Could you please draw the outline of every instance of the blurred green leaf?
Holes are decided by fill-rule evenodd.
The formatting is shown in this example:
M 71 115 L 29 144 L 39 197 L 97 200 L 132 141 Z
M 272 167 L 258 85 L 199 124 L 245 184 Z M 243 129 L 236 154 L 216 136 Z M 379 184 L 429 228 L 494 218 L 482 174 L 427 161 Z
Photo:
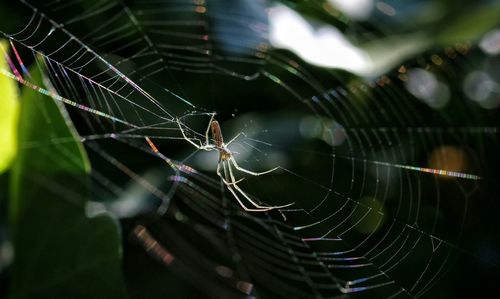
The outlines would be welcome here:
M 443 19 L 436 22 L 421 24 L 418 31 L 401 34 L 396 34 L 379 39 L 366 43 L 361 47 L 374 63 L 368 73 L 373 76 L 383 74 L 398 66 L 402 62 L 422 53 L 437 45 L 447 46 L 470 40 L 476 40 L 482 35 L 500 24 L 500 4 L 492 3 L 470 9 L 465 9 L 461 10 L 457 13 L 450 13 Z
M 469 10 L 464 10 L 459 14 L 450 18 L 444 19 L 442 26 L 443 30 L 434 30 L 430 31 L 432 35 L 436 34 L 435 39 L 439 44 L 448 45 L 469 40 L 475 40 L 483 34 L 492 29 L 500 24 L 500 5 L 497 3 L 493 3 L 489 5 L 485 5 Z
M 22 100 L 19 130 L 19 153 L 12 167 L 10 212 L 11 234 L 15 252 L 10 298 L 125 298 L 126 294 L 121 271 L 121 252 L 119 231 L 114 219 L 107 215 L 102 215 L 92 218 L 85 217 L 85 206 L 88 194 L 90 165 L 84 150 L 62 104 L 25 86 L 22 93 Z M 42 76 L 39 70 L 34 68 L 30 82 L 41 86 Z
M 388 72 L 404 61 L 421 53 L 432 46 L 432 42 L 425 34 L 418 32 L 402 35 L 390 36 L 367 43 L 361 47 L 370 58 L 372 64 L 365 75 L 370 75 L 374 76 L 383 74 Z
M 2 95 L 0 101 L 0 173 L 8 169 L 12 161 L 16 154 L 17 146 L 17 126 L 19 114 L 19 96 L 17 86 L 15 81 L 5 76 L 0 76 L 0 90 L 2 91 Z M 0 59 L 0 69 L 9 70 L 9 67 L 4 57 L 4 53 L 8 53 L 8 47 L 6 41 L 0 41 L 0 55 L 3 55 Z

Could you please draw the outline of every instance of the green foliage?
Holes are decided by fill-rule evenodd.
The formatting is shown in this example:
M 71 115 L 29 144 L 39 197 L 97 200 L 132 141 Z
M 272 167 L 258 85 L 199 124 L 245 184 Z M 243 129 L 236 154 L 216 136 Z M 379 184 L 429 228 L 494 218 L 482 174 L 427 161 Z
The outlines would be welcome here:
M 17 87 L 15 81 L 5 76 L 0 76 L 0 91 L 1 91 L 0 110 L 0 173 L 8 169 L 16 153 L 17 147 L 17 125 L 19 114 L 19 96 Z M 8 70 L 9 68 L 6 60 L 2 57 L 0 60 L 0 69 Z M 0 41 L 0 53 L 7 53 L 7 43 L 4 41 Z
M 12 168 L 10 207 L 10 228 L 15 251 L 10 298 L 122 298 L 126 296 L 121 270 L 121 251 L 119 233 L 116 222 L 109 216 L 104 214 L 90 219 L 85 214 L 85 206 L 88 192 L 90 167 L 88 159 L 63 105 L 25 86 L 22 95 L 22 103 L 19 130 L 19 143 L 20 149 Z M 34 68 L 30 81 L 41 86 L 42 74 Z
M 433 30 L 429 30 L 431 35 L 436 34 L 435 39 L 438 44 L 447 45 L 452 45 L 453 43 L 476 39 L 483 34 L 500 24 L 500 5 L 497 3 L 493 3 L 489 5 L 485 5 L 468 10 L 464 10 L 456 16 L 444 20 L 440 30 Z

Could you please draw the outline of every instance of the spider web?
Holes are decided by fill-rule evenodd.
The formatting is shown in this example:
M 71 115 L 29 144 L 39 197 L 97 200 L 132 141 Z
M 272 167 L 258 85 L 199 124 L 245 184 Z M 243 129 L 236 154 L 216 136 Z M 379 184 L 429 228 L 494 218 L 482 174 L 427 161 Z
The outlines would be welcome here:
M 480 264 L 478 249 L 461 240 L 475 239 L 469 222 L 482 204 L 472 201 L 488 190 L 485 186 L 494 173 L 486 160 L 497 146 L 498 125 L 472 102 L 452 100 L 453 110 L 435 110 L 415 98 L 405 88 L 412 69 L 427 70 L 451 85 L 480 54 L 476 46 L 465 43 L 452 48 L 436 49 L 394 71 L 373 79 L 362 79 L 345 72 L 309 66 L 287 51 L 272 50 L 267 40 L 269 26 L 263 1 L 218 2 L 214 1 L 76 1 L 21 2 L 16 10 L 26 17 L 21 27 L 1 33 L 11 41 L 10 68 L 1 73 L 66 105 L 93 162 L 94 209 L 102 206 L 123 218 L 143 214 L 125 221 L 126 232 L 171 271 L 186 279 L 212 297 L 237 297 L 330 298 L 344 296 L 393 298 L 420 297 L 430 292 L 452 268 L 459 256 Z M 180 120 L 190 138 L 203 139 L 211 114 L 215 112 L 227 141 L 240 132 L 244 133 L 229 146 L 240 166 L 259 172 L 279 166 L 276 172 L 256 177 L 238 173 L 241 188 L 264 205 L 295 203 L 292 207 L 263 213 L 245 213 L 215 174 L 218 152 L 199 152 L 182 137 L 176 119 Z M 389 33 L 376 26 L 349 25 L 350 34 L 359 39 L 372 39 Z M 25 65 L 33 63 L 49 72 L 46 87 L 33 85 Z M 453 157 L 458 157 L 462 166 L 455 170 Z M 146 137 L 153 140 L 159 152 L 147 143 Z

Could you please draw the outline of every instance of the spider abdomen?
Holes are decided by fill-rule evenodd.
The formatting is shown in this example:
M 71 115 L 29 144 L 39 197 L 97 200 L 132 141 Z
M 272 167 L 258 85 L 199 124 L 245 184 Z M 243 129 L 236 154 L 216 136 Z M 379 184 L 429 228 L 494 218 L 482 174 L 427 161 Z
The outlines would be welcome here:
M 220 126 L 218 122 L 219 121 L 213 120 L 211 123 L 211 130 L 214 141 L 217 148 L 222 148 L 223 146 L 223 139 Z

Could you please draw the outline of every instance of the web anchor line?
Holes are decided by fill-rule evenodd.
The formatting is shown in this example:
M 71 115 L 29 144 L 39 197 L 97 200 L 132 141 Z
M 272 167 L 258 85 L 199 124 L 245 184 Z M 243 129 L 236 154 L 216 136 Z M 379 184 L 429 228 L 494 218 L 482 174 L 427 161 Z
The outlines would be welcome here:
M 54 92 L 48 90 L 30 82 L 3 69 L 0 69 L 0 73 L 5 76 L 14 80 L 26 86 L 35 91 L 48 96 L 57 101 L 67 104 L 83 111 L 91 113 L 96 115 L 110 120 L 114 122 L 120 123 L 130 127 L 137 129 L 141 127 L 116 117 L 95 109 L 79 103 L 77 103 L 67 98 L 61 96 Z

